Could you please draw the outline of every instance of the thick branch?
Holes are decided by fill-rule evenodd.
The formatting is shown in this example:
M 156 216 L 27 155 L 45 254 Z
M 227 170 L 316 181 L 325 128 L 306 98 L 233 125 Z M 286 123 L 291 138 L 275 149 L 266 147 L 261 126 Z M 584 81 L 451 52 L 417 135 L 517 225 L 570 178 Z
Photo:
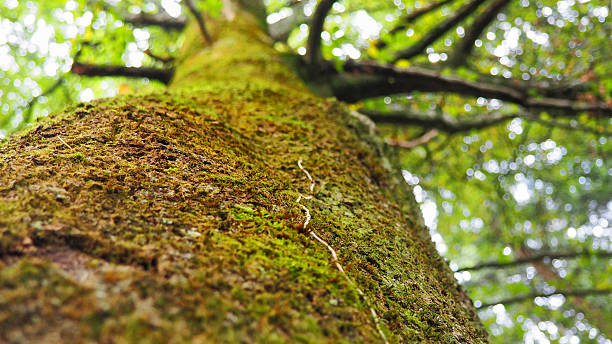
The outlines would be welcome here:
M 554 292 L 546 293 L 533 293 L 509 298 L 500 300 L 495 302 L 488 303 L 484 303 L 476 308 L 481 309 L 498 304 L 508 305 L 511 304 L 519 303 L 524 301 L 531 300 L 537 297 L 549 297 L 555 295 L 562 295 L 567 297 L 572 296 L 582 296 L 605 295 L 612 294 L 612 289 L 579 289 L 575 290 L 558 290 Z
M 513 114 L 506 115 L 497 113 L 480 115 L 461 119 L 445 114 L 439 115 L 435 113 L 421 113 L 408 109 L 383 113 L 373 110 L 363 109 L 359 111 L 377 123 L 406 124 L 438 129 L 448 133 L 464 132 L 474 129 L 483 129 L 517 117 L 519 115 Z
M 325 19 L 335 1 L 336 0 L 321 0 L 316 9 L 310 27 L 310 31 L 307 43 L 307 61 L 313 65 L 319 64 L 322 60 L 321 51 L 321 36 Z
M 459 42 L 452 55 L 450 61 L 451 64 L 456 66 L 465 64 L 468 56 L 470 56 L 473 49 L 475 41 L 481 36 L 483 32 L 497 16 L 497 14 L 512 0 L 496 0 L 488 6 L 472 23 L 466 33 L 464 38 Z
M 154 14 L 140 13 L 140 14 L 124 17 L 123 21 L 128 23 L 134 26 L 140 27 L 147 26 L 158 26 L 168 30 L 179 30 L 179 31 L 184 29 L 187 21 L 185 17 L 181 17 L 175 18 L 168 15 L 164 13 L 160 14 Z
M 173 74 L 173 69 L 162 69 L 143 67 L 139 68 L 111 65 L 99 65 L 74 63 L 71 70 L 75 74 L 87 76 L 122 76 L 136 78 L 146 78 L 158 80 L 166 84 L 169 82 Z
M 429 46 L 475 11 L 478 7 L 487 0 L 474 0 L 459 9 L 455 15 L 441 23 L 429 31 L 423 36 L 421 40 L 407 49 L 401 51 L 396 54 L 396 61 L 400 59 L 409 59 L 422 53 Z
M 546 120 L 527 112 L 523 112 L 510 114 L 492 113 L 461 117 L 454 117 L 447 114 L 440 115 L 434 112 L 422 113 L 407 108 L 405 109 L 385 112 L 369 109 L 361 109 L 360 112 L 368 116 L 373 122 L 378 123 L 419 126 L 427 128 L 434 128 L 451 134 L 465 132 L 476 129 L 482 129 L 497 125 L 511 119 L 520 118 L 540 123 L 544 126 L 572 130 L 577 130 L 598 135 L 612 135 L 612 132 L 597 129 L 593 127 L 577 123 L 576 124 L 551 120 Z
M 555 259 L 572 259 L 586 256 L 603 257 L 605 258 L 612 257 L 612 252 L 600 251 L 593 252 L 589 251 L 583 251 L 581 252 L 548 252 L 522 258 L 509 262 L 499 262 L 495 261 L 482 263 L 469 267 L 458 269 L 457 272 L 479 270 L 487 268 L 505 268 L 541 261 L 546 258 Z
M 332 77 L 331 84 L 332 93 L 339 99 L 348 102 L 356 102 L 364 99 L 416 91 L 431 92 L 449 92 L 463 95 L 498 99 L 520 105 L 529 110 L 549 111 L 551 115 L 574 115 L 579 112 L 588 111 L 595 115 L 612 117 L 612 108 L 604 103 L 580 103 L 565 99 L 549 98 L 535 98 L 528 96 L 527 92 L 522 92 L 512 88 L 489 83 L 469 81 L 455 76 L 446 76 L 430 70 L 414 67 L 402 68 L 365 61 L 361 62 L 349 61 L 344 66 L 344 72 Z
M 389 65 L 380 65 L 376 63 L 366 61 L 360 62 L 350 61 L 345 64 L 344 82 L 340 85 L 336 84 L 335 92 L 337 97 L 348 102 L 355 102 L 363 99 L 415 91 L 422 91 L 437 92 L 442 91 L 498 99 L 522 104 L 526 95 L 512 88 L 491 84 L 470 81 L 452 76 L 444 76 L 437 72 L 416 67 L 400 68 Z
M 208 31 L 207 31 L 204 19 L 202 15 L 191 0 L 184 0 L 185 5 L 186 5 L 192 14 L 195 18 L 198 24 L 201 33 L 205 40 L 207 44 L 212 44 L 213 41 Z

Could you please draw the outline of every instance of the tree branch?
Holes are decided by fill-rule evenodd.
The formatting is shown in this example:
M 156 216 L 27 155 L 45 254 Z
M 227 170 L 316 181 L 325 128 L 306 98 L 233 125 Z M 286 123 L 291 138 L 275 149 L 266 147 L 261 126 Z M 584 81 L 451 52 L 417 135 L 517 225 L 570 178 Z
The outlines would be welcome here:
M 580 252 L 549 252 L 538 254 L 528 257 L 520 258 L 510 262 L 504 262 L 492 261 L 479 264 L 469 267 L 465 267 L 457 270 L 456 272 L 481 270 L 487 268 L 504 268 L 516 266 L 529 263 L 541 261 L 546 258 L 555 259 L 572 259 L 587 256 L 608 258 L 606 257 L 612 257 L 612 252 L 600 251 L 584 251 Z
M 490 98 L 495 98 L 516 103 L 522 103 L 526 95 L 514 89 L 498 85 L 475 82 L 452 76 L 444 76 L 437 72 L 416 67 L 400 68 L 389 65 L 381 65 L 374 62 L 366 61 L 357 62 L 352 60 L 345 63 L 344 68 L 345 73 L 340 75 L 346 80 L 337 80 L 332 86 L 337 97 L 342 100 L 349 102 L 355 102 L 363 99 L 415 91 L 426 91 L 435 92 L 442 91 L 474 96 L 480 96 Z
M 322 61 L 321 50 L 321 34 L 323 30 L 324 21 L 336 0 L 321 0 L 317 6 L 310 26 L 310 31 L 307 43 L 307 62 L 313 65 L 318 65 Z
M 339 99 L 351 103 L 370 98 L 416 91 L 431 92 L 449 92 L 463 95 L 498 99 L 520 105 L 529 110 L 549 111 L 552 116 L 574 115 L 579 112 L 587 111 L 594 115 L 612 117 L 612 107 L 602 103 L 580 103 L 565 99 L 553 98 L 531 98 L 527 93 L 508 87 L 489 83 L 470 81 L 454 76 L 446 76 L 434 71 L 415 67 L 403 68 L 387 65 L 380 65 L 374 62 L 366 61 L 357 62 L 351 60 L 344 64 L 344 72 L 331 77 L 330 83 L 333 94 Z
M 612 293 L 612 289 L 579 289 L 575 290 L 558 290 L 553 292 L 547 293 L 533 293 L 522 295 L 500 300 L 495 302 L 488 303 L 484 303 L 475 308 L 480 309 L 492 306 L 498 304 L 508 305 L 522 302 L 527 300 L 531 300 L 538 297 L 549 297 L 555 295 L 562 295 L 567 297 L 572 296 L 582 296 L 603 295 L 607 295 Z
M 34 97 L 28 102 L 25 116 L 23 118 L 22 123 L 26 124 L 30 122 L 32 115 L 33 107 L 36 101 L 42 97 L 46 97 L 48 95 L 52 93 L 58 88 L 65 82 L 64 75 L 55 81 L 52 85 L 37 96 Z
M 13 131 L 18 131 L 31 121 L 32 116 L 33 108 L 36 102 L 42 97 L 47 96 L 52 93 L 63 84 L 64 84 L 65 80 L 63 76 L 58 78 L 55 82 L 40 94 L 31 98 L 26 105 L 22 108 L 24 112 L 23 118 L 19 125 Z M 7 115 L 0 123 L 0 128 L 4 128 L 13 118 L 15 116 Z
M 203 17 L 199 10 L 196 7 L 192 1 L 193 0 L 183 0 L 186 5 L 192 14 L 195 18 L 198 24 L 200 30 L 207 44 L 211 45 L 213 41 L 211 37 L 206 28 L 205 22 Z
M 158 80 L 166 84 L 168 84 L 173 75 L 173 69 L 161 69 L 145 67 L 138 68 L 112 65 L 103 65 L 83 64 L 75 62 L 72 67 L 71 71 L 76 74 L 87 76 L 122 76 L 136 78 L 146 78 Z
M 158 26 L 168 30 L 182 30 L 185 28 L 187 21 L 185 17 L 181 17 L 175 18 L 163 13 L 158 14 L 154 14 L 140 13 L 140 14 L 128 16 L 122 19 L 123 21 L 137 27 L 150 26 Z
M 174 58 L 172 57 L 162 57 L 155 54 L 149 49 L 146 49 L 144 52 L 146 55 L 160 62 L 165 63 L 170 63 L 174 61 Z
M 438 129 L 448 133 L 455 133 L 469 131 L 473 129 L 480 129 L 492 126 L 517 117 L 517 114 L 510 114 L 506 115 L 497 113 L 480 115 L 463 118 L 458 118 L 445 114 L 439 115 L 435 113 L 420 113 L 409 109 L 398 111 L 393 111 L 385 113 L 374 110 L 366 109 L 361 109 L 360 112 L 368 116 L 373 121 L 377 123 L 406 124 Z
M 439 24 L 439 25 L 430 30 L 422 37 L 420 41 L 408 48 L 395 54 L 395 61 L 402 59 L 409 59 L 422 53 L 425 49 L 466 18 L 471 14 L 482 4 L 488 0 L 474 0 L 459 9 L 455 15 Z
M 455 0 L 444 0 L 437 2 L 413 11 L 409 13 L 406 17 L 402 18 L 402 24 L 395 27 L 388 32 L 391 34 L 396 34 L 397 32 L 405 30 L 409 25 L 418 19 L 422 16 L 431 12 L 445 5 L 454 1 Z
M 384 112 L 370 109 L 361 109 L 360 113 L 367 115 L 374 123 L 381 123 L 405 125 L 419 126 L 427 128 L 434 128 L 452 134 L 491 127 L 515 118 L 522 118 L 531 121 L 537 122 L 545 126 L 573 130 L 578 130 L 599 135 L 612 135 L 612 132 L 601 130 L 588 126 L 577 123 L 575 124 L 543 119 L 528 112 L 524 112 L 509 114 L 493 113 L 470 116 L 456 117 L 445 114 L 439 114 L 434 112 L 424 113 L 419 112 L 406 108 L 408 109 L 397 110 Z
M 385 142 L 389 145 L 402 148 L 409 149 L 427 143 L 437 136 L 440 132 L 436 129 L 433 129 L 420 136 L 414 139 L 407 141 L 403 141 L 392 139 L 387 139 Z
M 497 16 L 498 13 L 503 10 L 504 7 L 509 4 L 511 0 L 496 0 L 488 6 L 471 24 L 464 37 L 458 44 L 450 58 L 450 65 L 457 66 L 465 64 L 468 56 L 470 56 L 473 49 L 475 41 L 481 36 L 483 32 Z

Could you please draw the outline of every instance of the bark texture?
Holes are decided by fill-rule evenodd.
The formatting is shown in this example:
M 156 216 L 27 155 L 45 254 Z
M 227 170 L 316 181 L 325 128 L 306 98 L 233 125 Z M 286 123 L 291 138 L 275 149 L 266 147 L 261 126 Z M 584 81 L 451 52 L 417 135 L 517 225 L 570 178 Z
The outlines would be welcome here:
M 338 101 L 313 96 L 291 70 L 286 67 L 252 17 L 237 11 L 232 22 L 209 22 L 214 45 L 206 47 L 195 25 L 189 27 L 173 81 L 166 92 L 118 97 L 70 107 L 0 146 L 0 342 L 139 342 L 182 343 L 383 342 L 371 316 L 370 307 L 379 315 L 382 332 L 390 342 L 480 343 L 487 340 L 470 300 L 460 289 L 443 259 L 437 254 L 410 193 L 393 164 L 384 158 L 380 146 L 367 127 Z M 309 181 L 296 164 L 300 159 L 316 181 L 312 199 L 302 200 L 312 216 L 309 227 L 334 248 L 353 285 L 335 268 L 328 250 L 303 229 L 305 214 L 296 202 L 299 194 L 309 194 Z M 355 286 L 362 289 L 367 298 L 360 297 Z

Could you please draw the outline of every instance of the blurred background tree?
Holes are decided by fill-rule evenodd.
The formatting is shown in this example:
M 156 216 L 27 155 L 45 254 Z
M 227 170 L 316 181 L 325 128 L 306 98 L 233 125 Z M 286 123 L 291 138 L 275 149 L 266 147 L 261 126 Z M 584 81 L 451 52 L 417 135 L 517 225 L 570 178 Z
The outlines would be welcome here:
M 610 3 L 602 0 L 416 0 L 340 0 L 266 0 L 271 37 L 277 41 L 275 47 L 294 61 L 317 92 L 344 100 L 376 122 L 387 144 L 397 148 L 406 181 L 412 185 L 435 244 L 473 300 L 495 343 L 612 343 L 612 168 L 609 163 L 611 151 L 612 59 Z M 126 93 L 162 88 L 172 74 L 172 59 L 181 43 L 181 30 L 192 13 L 217 16 L 223 7 L 220 0 L 194 1 L 194 10 L 177 0 L 49 0 L 41 1 L 3 0 L 0 4 L 0 137 L 4 138 L 68 104 Z

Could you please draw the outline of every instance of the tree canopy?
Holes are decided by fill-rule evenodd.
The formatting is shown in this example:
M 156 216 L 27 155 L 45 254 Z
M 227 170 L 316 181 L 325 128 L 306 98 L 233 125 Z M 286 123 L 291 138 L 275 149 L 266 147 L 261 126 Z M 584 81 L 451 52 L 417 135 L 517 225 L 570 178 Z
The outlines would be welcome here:
M 412 186 L 435 244 L 473 300 L 494 342 L 561 343 L 612 343 L 612 167 L 609 162 L 612 149 L 612 68 L 610 4 L 602 0 L 441 0 L 437 1 L 295 0 L 266 0 L 268 28 L 276 50 L 283 52 L 298 74 L 319 94 L 336 97 L 376 122 L 379 133 L 400 157 L 406 182 Z M 181 32 L 190 18 L 196 18 L 206 40 L 206 19 L 220 15 L 224 1 L 132 0 L 27 1 L 5 0 L 0 6 L 0 136 L 5 137 L 72 102 L 86 102 L 96 98 L 163 88 L 173 75 L 173 60 L 183 40 Z

